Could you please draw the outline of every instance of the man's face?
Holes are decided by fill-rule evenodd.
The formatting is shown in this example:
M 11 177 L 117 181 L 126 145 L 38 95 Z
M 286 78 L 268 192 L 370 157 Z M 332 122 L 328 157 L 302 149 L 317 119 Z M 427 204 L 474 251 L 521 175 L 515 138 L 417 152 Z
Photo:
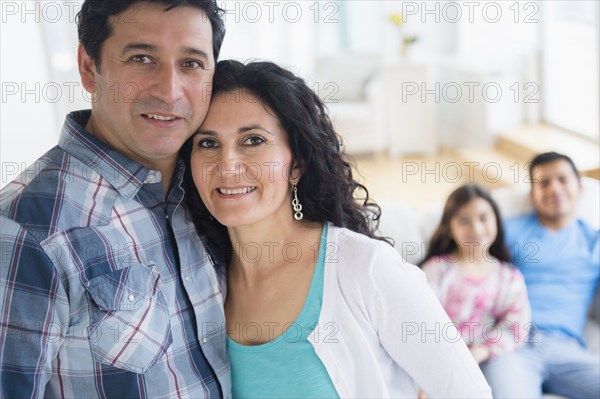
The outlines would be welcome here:
M 574 215 L 578 199 L 581 193 L 581 185 L 571 165 L 566 160 L 558 160 L 535 167 L 533 171 L 531 196 L 534 207 L 542 221 L 559 222 Z
M 165 5 L 139 1 L 127 10 L 111 19 L 113 33 L 102 45 L 100 70 L 96 69 L 85 50 L 80 46 L 79 63 L 83 84 L 93 94 L 92 115 L 87 127 L 95 135 L 122 153 L 148 167 L 158 169 L 157 165 L 175 159 L 181 146 L 199 126 L 205 117 L 210 100 L 210 89 L 215 68 L 212 43 L 212 29 L 209 19 L 202 10 L 189 6 L 180 6 L 164 12 Z

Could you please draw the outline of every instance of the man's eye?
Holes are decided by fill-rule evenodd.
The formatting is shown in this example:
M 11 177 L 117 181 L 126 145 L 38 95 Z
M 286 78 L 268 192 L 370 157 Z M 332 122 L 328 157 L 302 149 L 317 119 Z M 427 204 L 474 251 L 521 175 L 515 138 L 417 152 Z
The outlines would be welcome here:
M 200 68 L 204 69 L 204 64 L 196 60 L 187 60 L 189 61 L 184 61 L 182 64 L 183 67 L 188 68 L 194 68 L 192 69 Z
M 147 64 L 152 62 L 152 60 L 150 57 L 143 55 L 136 55 L 131 57 L 131 60 L 135 62 L 140 63 Z
M 244 140 L 243 144 L 249 146 L 254 146 L 259 145 L 265 143 L 265 141 L 262 137 L 258 136 L 250 136 Z

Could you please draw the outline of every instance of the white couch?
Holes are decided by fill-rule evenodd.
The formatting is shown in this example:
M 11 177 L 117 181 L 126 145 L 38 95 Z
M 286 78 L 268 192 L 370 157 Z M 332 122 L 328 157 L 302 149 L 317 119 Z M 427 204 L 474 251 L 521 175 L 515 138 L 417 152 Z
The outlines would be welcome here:
M 385 113 L 385 104 L 383 83 L 379 72 L 380 60 L 378 56 L 372 54 L 356 53 L 344 53 L 335 55 L 321 57 L 316 60 L 315 77 L 319 95 L 327 107 L 336 131 L 341 135 L 346 152 L 353 155 L 378 152 L 384 150 L 387 143 L 387 133 Z
M 445 199 L 441 199 L 437 204 L 420 212 L 409 205 L 399 202 L 380 202 L 382 213 L 379 230 L 380 233 L 395 240 L 395 247 L 408 262 L 417 264 L 424 258 L 428 241 L 440 220 Z M 506 218 L 523 214 L 533 210 L 529 197 L 529 184 L 522 184 L 498 189 L 492 192 L 492 196 L 497 202 L 503 218 Z M 584 190 L 578 206 L 577 214 L 590 225 L 596 229 L 600 227 L 600 181 L 583 176 L 582 181 Z M 598 291 L 585 329 L 584 335 L 589 349 L 595 353 L 600 353 L 600 291 Z

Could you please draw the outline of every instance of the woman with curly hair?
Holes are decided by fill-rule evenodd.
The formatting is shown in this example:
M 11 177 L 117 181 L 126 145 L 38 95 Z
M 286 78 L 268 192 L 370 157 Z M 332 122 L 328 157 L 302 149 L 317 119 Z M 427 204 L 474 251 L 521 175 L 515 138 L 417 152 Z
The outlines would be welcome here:
M 404 262 L 388 241 L 375 233 L 381 209 L 370 200 L 366 188 L 353 179 L 351 165 L 344 159 L 340 143 L 321 101 L 302 79 L 270 62 L 256 62 L 245 65 L 235 61 L 221 61 L 216 68 L 210 109 L 202 125 L 181 152 L 187 164 L 188 205 L 198 230 L 211 247 L 219 249 L 212 253 L 228 282 L 225 305 L 228 356 L 232 367 L 233 397 L 416 397 L 418 385 L 427 395 L 441 397 L 490 397 L 489 387 L 455 328 L 429 288 L 421 270 Z

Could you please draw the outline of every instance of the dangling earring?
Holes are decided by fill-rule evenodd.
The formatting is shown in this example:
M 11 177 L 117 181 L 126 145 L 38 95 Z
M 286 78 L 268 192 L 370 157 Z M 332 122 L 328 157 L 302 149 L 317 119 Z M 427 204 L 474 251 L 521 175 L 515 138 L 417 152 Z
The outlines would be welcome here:
M 294 212 L 294 216 L 295 220 L 299 221 L 303 219 L 302 206 L 299 201 L 297 193 L 297 186 L 295 183 L 293 186 L 294 197 L 292 201 L 292 205 Z

